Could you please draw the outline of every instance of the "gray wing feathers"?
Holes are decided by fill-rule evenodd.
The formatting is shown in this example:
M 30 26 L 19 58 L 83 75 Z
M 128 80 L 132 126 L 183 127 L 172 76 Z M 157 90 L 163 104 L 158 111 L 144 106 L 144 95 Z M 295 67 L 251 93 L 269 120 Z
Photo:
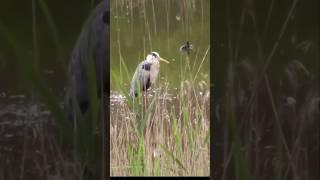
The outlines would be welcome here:
M 130 96 L 136 96 L 138 92 L 138 82 L 140 82 L 140 87 L 142 90 L 143 86 L 146 86 L 149 80 L 150 74 L 150 72 L 143 69 L 142 70 L 142 65 L 146 62 L 144 61 L 140 63 L 137 68 L 132 79 L 131 84 L 130 92 Z
M 135 71 L 134 75 L 131 81 L 130 96 L 135 96 L 135 95 L 137 92 L 137 81 L 140 68 L 140 64 L 139 64 Z

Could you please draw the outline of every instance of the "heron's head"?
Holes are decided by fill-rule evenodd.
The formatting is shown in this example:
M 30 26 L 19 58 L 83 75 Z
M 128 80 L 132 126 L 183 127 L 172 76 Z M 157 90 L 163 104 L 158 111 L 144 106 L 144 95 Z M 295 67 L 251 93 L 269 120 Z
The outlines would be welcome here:
M 160 57 L 159 53 L 155 52 L 151 52 L 147 57 L 146 60 L 151 63 L 156 61 L 160 62 L 161 61 L 167 63 L 169 63 L 169 61 L 167 61 L 167 60 Z
M 188 40 L 186 43 L 187 48 L 192 49 L 193 47 L 193 46 Z

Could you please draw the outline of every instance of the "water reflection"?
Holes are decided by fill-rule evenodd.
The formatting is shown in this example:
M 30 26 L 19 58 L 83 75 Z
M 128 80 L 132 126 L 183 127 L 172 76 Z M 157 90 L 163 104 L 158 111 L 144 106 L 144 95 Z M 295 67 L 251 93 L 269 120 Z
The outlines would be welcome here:
M 56 110 L 63 107 L 62 99 L 64 95 L 66 82 L 66 65 L 70 58 L 71 52 L 75 44 L 80 31 L 91 10 L 99 1 L 77 1 L 77 8 L 69 8 L 74 6 L 74 1 L 31 1 L 3 0 L 0 4 L 0 175 L 1 179 L 83 179 L 82 175 L 84 170 L 72 146 L 66 143 L 62 137 L 62 130 L 57 128 L 56 122 L 53 118 L 54 112 L 50 112 L 48 107 L 41 102 L 55 101 L 60 102 Z M 37 71 L 36 76 L 41 77 L 41 81 L 35 78 L 39 84 L 28 81 L 32 78 L 32 73 L 28 73 L 29 66 Z M 48 88 L 49 93 L 44 96 L 41 86 Z M 7 31 L 12 37 L 5 36 Z M 26 63 L 26 67 L 22 65 L 18 62 Z

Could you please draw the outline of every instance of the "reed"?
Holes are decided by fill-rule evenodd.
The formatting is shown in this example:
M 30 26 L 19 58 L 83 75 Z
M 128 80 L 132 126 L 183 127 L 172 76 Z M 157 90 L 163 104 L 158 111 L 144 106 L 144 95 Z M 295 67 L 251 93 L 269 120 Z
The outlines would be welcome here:
M 209 109 L 210 111 L 209 100 L 210 95 L 209 88 L 208 77 L 197 83 L 193 81 L 199 71 L 196 71 L 189 76 L 184 77 L 180 85 L 179 90 L 174 90 L 169 88 L 167 80 L 160 81 L 154 92 L 149 92 L 147 111 L 141 113 L 141 102 L 142 94 L 138 94 L 137 98 L 130 97 L 122 79 L 128 79 L 119 76 L 111 69 L 111 78 L 115 85 L 120 91 L 111 93 L 110 136 L 110 145 L 111 159 L 110 164 L 112 176 L 150 176 L 157 175 L 161 176 L 178 175 L 186 176 L 195 175 L 205 176 L 209 175 Z M 193 72 L 186 65 L 181 69 L 185 69 L 185 75 Z M 127 69 L 125 62 L 122 61 L 123 69 Z M 201 63 L 198 68 L 200 69 L 202 65 Z M 122 98 L 118 97 L 125 96 Z

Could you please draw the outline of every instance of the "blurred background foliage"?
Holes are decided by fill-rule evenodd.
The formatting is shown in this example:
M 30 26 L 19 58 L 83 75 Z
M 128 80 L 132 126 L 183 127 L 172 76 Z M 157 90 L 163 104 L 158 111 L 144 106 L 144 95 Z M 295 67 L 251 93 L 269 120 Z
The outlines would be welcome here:
M 310 0 L 304 1 L 293 0 L 273 1 L 257 1 L 253 0 L 233 1 L 215 1 L 212 14 L 213 40 L 213 63 L 212 67 L 213 87 L 212 102 L 214 106 L 211 114 L 215 123 L 214 130 L 215 154 L 214 158 L 215 162 L 214 173 L 221 179 L 319 179 L 319 173 L 319 120 L 320 116 L 319 73 L 320 66 L 319 55 L 319 2 Z
M 101 149 L 92 146 L 88 140 L 92 138 L 86 134 L 89 130 L 78 129 L 80 143 L 76 145 L 73 135 L 74 131 L 67 123 L 63 110 L 63 98 L 67 81 L 67 70 L 73 48 L 85 22 L 93 9 L 100 1 L 89 0 L 85 1 L 63 1 L 59 0 L 55 1 L 36 0 L 26 1 L 15 1 L 1 0 L 0 5 L 0 123 L 1 128 L 0 133 L 0 179 L 53 179 L 57 178 L 70 179 L 79 179 L 92 178 L 102 171 L 96 167 L 101 165 Z

